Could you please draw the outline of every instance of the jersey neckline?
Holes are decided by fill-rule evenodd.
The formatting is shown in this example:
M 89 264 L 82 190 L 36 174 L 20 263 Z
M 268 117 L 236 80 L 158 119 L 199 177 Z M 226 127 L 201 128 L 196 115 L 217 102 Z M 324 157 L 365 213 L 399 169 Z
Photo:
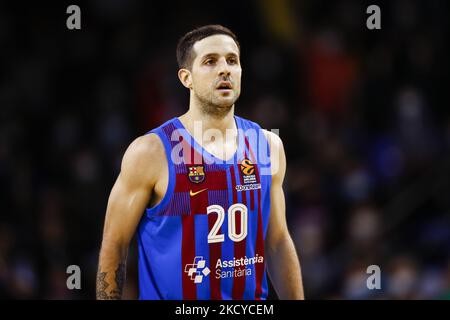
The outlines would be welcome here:
M 208 151 L 203 147 L 197 141 L 185 127 L 178 117 L 173 118 L 175 126 L 179 129 L 182 129 L 181 134 L 195 149 L 199 154 L 201 154 L 208 164 L 225 165 L 236 164 L 238 155 L 242 149 L 243 145 L 243 140 L 239 118 L 235 115 L 233 115 L 235 122 L 237 130 L 237 145 L 236 149 L 231 157 L 227 159 L 222 159 L 217 157 L 213 154 Z

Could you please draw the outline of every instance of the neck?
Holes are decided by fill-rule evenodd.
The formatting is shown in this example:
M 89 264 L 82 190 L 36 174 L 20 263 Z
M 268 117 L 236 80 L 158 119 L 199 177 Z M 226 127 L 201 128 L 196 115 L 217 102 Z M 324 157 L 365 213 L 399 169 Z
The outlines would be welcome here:
M 219 107 L 210 105 L 206 106 L 196 99 L 191 95 L 189 109 L 186 113 L 179 117 L 180 120 L 189 132 L 194 132 L 194 125 L 201 125 L 203 131 L 210 129 L 215 129 L 221 131 L 223 137 L 226 137 L 226 130 L 233 130 L 237 129 L 234 119 L 234 104 L 230 107 Z

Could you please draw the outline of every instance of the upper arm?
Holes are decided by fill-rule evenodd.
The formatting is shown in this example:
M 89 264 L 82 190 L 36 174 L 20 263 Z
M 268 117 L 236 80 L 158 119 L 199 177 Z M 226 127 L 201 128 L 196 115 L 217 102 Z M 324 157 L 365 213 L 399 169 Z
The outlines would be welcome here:
M 272 176 L 272 180 L 270 194 L 270 198 L 271 206 L 269 223 L 266 240 L 266 244 L 269 248 L 273 247 L 288 235 L 288 230 L 286 222 L 285 205 L 285 200 L 283 188 L 283 184 L 286 168 L 286 159 L 282 141 L 279 136 L 271 132 L 264 130 L 264 132 L 269 143 L 270 149 L 271 170 Z
M 158 137 L 152 133 L 138 138 L 130 144 L 123 157 L 121 167 L 121 171 L 112 189 L 108 200 L 103 235 L 103 245 L 108 244 L 123 246 L 128 246 L 145 209 L 149 201 L 160 170 L 161 157 L 164 151 L 162 143 Z

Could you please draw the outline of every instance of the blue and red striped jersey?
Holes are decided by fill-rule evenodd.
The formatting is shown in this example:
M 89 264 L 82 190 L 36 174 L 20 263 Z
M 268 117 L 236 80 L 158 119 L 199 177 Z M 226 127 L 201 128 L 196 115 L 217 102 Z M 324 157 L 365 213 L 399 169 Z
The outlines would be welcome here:
M 186 130 L 178 118 L 173 118 L 157 128 L 149 132 L 158 135 L 164 145 L 168 166 L 169 179 L 167 190 L 162 200 L 155 207 L 147 208 L 139 224 L 137 233 L 139 257 L 139 299 L 174 299 L 178 300 L 211 299 L 236 299 L 253 300 L 266 299 L 268 292 L 264 243 L 270 215 L 270 194 L 271 182 L 269 145 L 259 125 L 243 118 L 234 116 L 238 131 L 238 147 L 233 156 L 226 160 L 220 159 L 202 148 Z

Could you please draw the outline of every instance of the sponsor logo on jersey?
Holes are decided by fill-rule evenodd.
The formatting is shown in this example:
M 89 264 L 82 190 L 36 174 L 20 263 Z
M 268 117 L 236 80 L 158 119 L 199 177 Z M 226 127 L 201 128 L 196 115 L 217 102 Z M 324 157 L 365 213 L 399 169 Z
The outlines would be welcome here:
M 257 254 L 250 258 L 246 256 L 239 258 L 234 258 L 230 260 L 223 260 L 219 258 L 216 263 L 215 279 L 228 278 L 239 277 L 244 276 L 248 276 L 252 275 L 252 269 L 250 266 L 260 263 L 264 263 L 264 257 Z M 184 271 L 192 281 L 196 284 L 202 284 L 204 277 L 206 277 L 211 273 L 210 269 L 206 265 L 206 260 L 203 259 L 203 256 L 196 256 L 192 264 L 186 264 Z
M 198 165 L 196 166 L 189 166 L 188 169 L 188 177 L 191 182 L 196 183 L 200 183 L 204 181 L 205 179 L 204 165 Z
M 216 263 L 216 268 L 215 275 L 216 279 L 225 278 L 231 278 L 235 277 L 248 276 L 252 275 L 252 268 L 249 266 L 259 263 L 264 263 L 264 257 L 256 254 L 256 256 L 248 258 L 247 256 L 239 258 L 238 259 L 234 258 L 231 260 L 226 260 L 218 259 Z M 235 268 L 237 267 L 245 267 L 243 268 Z
M 259 183 L 255 184 L 243 185 L 236 185 L 235 189 L 238 191 L 243 191 L 252 190 L 261 189 L 261 184 Z
M 191 190 L 190 191 L 190 196 L 192 197 L 204 191 L 208 190 L 208 188 L 206 188 L 195 192 Z
M 256 168 L 254 164 L 247 158 L 246 158 L 241 161 L 240 166 L 240 171 L 243 183 L 242 185 L 236 185 L 235 189 L 238 191 L 243 191 L 259 189 L 260 189 L 262 184 L 258 183 L 255 172 Z
M 208 276 L 210 272 L 209 268 L 206 265 L 206 260 L 203 259 L 203 256 L 196 256 L 193 263 L 191 264 L 186 264 L 184 271 L 186 273 L 187 273 L 191 280 L 196 284 L 202 283 L 204 277 Z

